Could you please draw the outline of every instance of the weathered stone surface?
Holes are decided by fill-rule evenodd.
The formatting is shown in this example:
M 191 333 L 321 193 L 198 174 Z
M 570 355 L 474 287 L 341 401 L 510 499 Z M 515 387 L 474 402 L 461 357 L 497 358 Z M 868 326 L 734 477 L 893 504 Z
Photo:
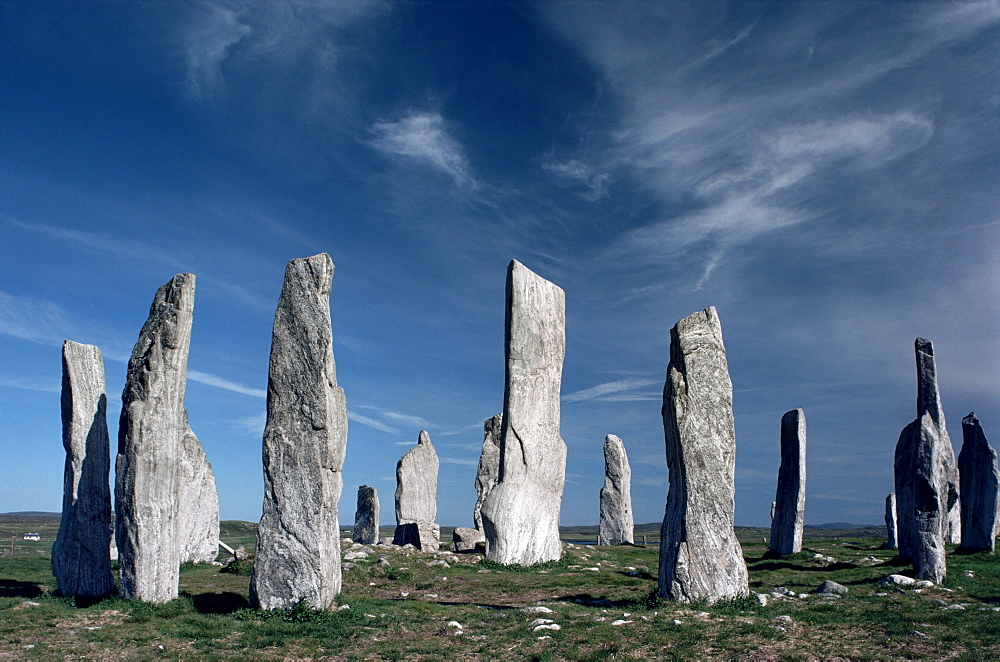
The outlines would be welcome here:
M 961 484 L 962 548 L 969 551 L 994 551 L 998 519 L 998 502 L 1000 498 L 1000 473 L 996 451 L 990 446 L 979 421 L 971 412 L 962 421 L 963 443 L 958 460 Z
M 474 510 L 474 525 L 477 530 L 483 531 L 482 517 L 481 513 L 482 505 L 489 492 L 497 483 L 500 471 L 500 444 L 502 428 L 502 412 L 484 422 L 484 436 L 475 484 L 477 495 L 477 500 Z
M 396 475 L 395 509 L 397 525 L 419 522 L 433 522 L 436 517 L 436 495 L 439 461 L 436 452 L 427 432 L 420 431 L 417 444 L 401 457 L 397 464 Z
M 598 545 L 619 545 L 625 543 L 633 543 L 634 523 L 630 491 L 631 471 L 624 445 L 621 439 L 614 435 L 607 435 L 604 444 L 605 474 L 605 482 L 600 492 L 600 508 Z
M 897 549 L 897 521 L 896 498 L 895 493 L 889 493 L 886 498 L 885 503 L 885 522 L 887 530 L 887 536 L 886 549 L 893 550 Z
M 352 541 L 363 544 L 377 544 L 379 539 L 379 529 L 380 507 L 376 488 L 365 485 L 358 487 L 357 500 L 357 506 Z
M 184 432 L 181 439 L 182 450 L 178 472 L 178 493 L 177 512 L 179 552 L 180 562 L 212 562 L 218 557 L 219 541 L 219 501 L 213 471 L 200 442 L 188 425 L 188 415 L 186 409 L 182 412 Z
M 477 544 L 484 545 L 486 540 L 484 533 L 478 529 L 463 527 L 456 527 L 453 532 L 453 537 L 454 549 L 456 552 L 467 551 L 471 551 L 476 549 Z
M 62 350 L 62 391 L 61 395 L 62 441 L 66 454 L 62 516 L 58 533 L 53 545 L 51 566 L 61 595 L 85 598 L 102 597 L 111 593 L 114 587 L 110 563 L 111 519 L 111 496 L 109 484 L 110 456 L 110 442 L 106 417 L 107 400 L 102 355 L 97 347 L 66 340 Z
M 120 575 L 119 591 L 122 597 L 150 602 L 165 602 L 178 597 L 180 546 L 178 542 L 178 521 L 179 469 L 183 454 L 183 438 L 187 431 L 183 405 L 193 313 L 195 278 L 193 274 L 180 274 L 159 288 L 129 361 L 119 426 L 115 497 L 116 529 Z
M 827 580 L 820 584 L 813 592 L 817 594 L 826 594 L 845 595 L 849 593 L 849 589 L 845 586 L 831 580 Z
M 562 368 L 565 352 L 565 295 L 562 289 L 535 274 L 515 260 L 508 267 L 506 289 L 505 349 L 506 373 L 501 439 L 500 473 L 497 484 L 486 497 L 481 511 L 487 542 L 487 558 L 498 563 L 531 565 L 561 558 L 562 550 L 558 529 L 561 500 L 565 481 L 566 447 L 560 435 L 560 392 Z
M 434 522 L 426 521 L 404 523 L 397 525 L 392 543 L 398 546 L 411 545 L 425 552 L 430 553 L 438 551 L 440 546 L 440 526 Z
M 719 319 L 714 306 L 679 321 L 671 331 L 670 358 L 664 392 L 663 416 L 670 485 L 661 533 L 659 568 L 659 593 L 661 597 L 686 602 L 703 599 L 709 602 L 749 595 L 748 572 L 734 530 L 735 431 L 732 404 L 732 390 Z
M 945 543 L 961 530 L 959 498 L 959 479 L 952 446 L 947 431 L 936 380 L 936 369 L 931 341 L 917 337 L 915 344 L 918 390 L 918 418 L 903 429 L 895 448 L 894 475 L 897 510 L 897 544 L 900 558 L 912 560 L 917 577 L 940 583 L 946 575 Z
M 337 384 L 332 342 L 329 301 L 335 265 L 326 253 L 289 261 L 273 327 L 268 383 L 267 416 L 263 440 L 263 458 L 265 494 L 255 562 L 250 584 L 250 601 L 254 606 L 269 609 L 294 607 L 301 599 L 322 610 L 330 606 L 340 592 L 342 579 L 337 505 L 342 491 L 342 469 L 345 456 L 348 424 L 346 401 L 342 390 Z
M 803 409 L 796 409 L 785 413 L 781 419 L 780 434 L 780 444 L 781 460 L 779 469 L 775 504 L 771 527 L 770 551 L 783 556 L 801 552 L 802 544 L 806 487 L 806 421 Z

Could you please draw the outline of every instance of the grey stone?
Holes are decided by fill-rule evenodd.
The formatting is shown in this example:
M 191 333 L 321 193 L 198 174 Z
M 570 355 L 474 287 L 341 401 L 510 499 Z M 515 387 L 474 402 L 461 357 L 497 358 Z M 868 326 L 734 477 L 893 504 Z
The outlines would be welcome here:
M 399 524 L 396 528 L 392 544 L 399 546 L 410 545 L 427 553 L 432 553 L 438 551 L 440 547 L 440 526 L 434 522 L 426 521 Z
M 895 493 L 889 493 L 886 498 L 885 503 L 885 513 L 884 517 L 887 530 L 887 540 L 885 548 L 891 550 L 897 549 L 897 518 L 896 497 Z
M 338 513 L 348 428 L 347 408 L 343 390 L 337 385 L 329 307 L 334 266 L 329 255 L 325 253 L 288 262 L 273 326 L 268 383 L 267 416 L 263 440 L 263 459 L 265 494 L 254 568 L 250 584 L 250 603 L 264 609 L 291 608 L 301 600 L 318 609 L 331 607 L 342 586 Z
M 110 442 L 106 416 L 107 402 L 102 354 L 97 347 L 66 340 L 62 349 L 62 390 L 61 395 L 62 441 L 66 454 L 64 475 L 62 515 L 58 532 L 52 550 L 51 564 L 59 592 L 66 597 L 97 598 L 110 594 L 115 589 L 110 565 L 111 529 L 111 496 L 109 482 L 110 458 Z
M 817 594 L 828 594 L 845 595 L 849 593 L 849 589 L 845 586 L 836 582 L 829 580 L 822 582 L 813 592 Z
M 356 515 L 352 538 L 354 542 L 365 544 L 378 544 L 379 530 L 380 506 L 376 488 L 364 485 L 358 488 Z
M 670 357 L 664 391 L 663 418 L 670 485 L 661 533 L 659 568 L 659 593 L 661 597 L 685 602 L 704 600 L 710 603 L 722 599 L 749 596 L 748 573 L 734 529 L 735 432 L 732 405 L 732 390 L 719 319 L 714 306 L 679 321 L 671 330 Z
M 486 558 L 504 564 L 532 565 L 561 558 L 562 552 L 558 529 L 561 500 L 565 481 L 566 447 L 560 435 L 560 387 L 565 348 L 565 295 L 562 289 L 535 274 L 514 259 L 508 267 L 506 288 L 505 351 L 506 365 L 500 472 L 497 484 L 486 497 L 481 511 L 487 542 Z
M 990 446 L 979 421 L 971 412 L 962 421 L 963 443 L 958 460 L 961 484 L 962 549 L 970 551 L 994 551 L 998 519 L 998 501 L 1000 497 L 1000 473 L 996 451 Z
M 614 435 L 607 435 L 604 444 L 605 474 L 605 482 L 600 492 L 600 508 L 598 545 L 619 545 L 625 543 L 633 543 L 634 523 L 630 491 L 631 471 L 624 445 L 621 439 Z
M 456 527 L 453 532 L 453 537 L 454 549 L 456 552 L 467 551 L 474 551 L 479 543 L 485 545 L 485 535 L 478 529 L 463 527 Z
M 436 517 L 436 495 L 439 460 L 433 445 L 426 431 L 420 431 L 417 444 L 403 455 L 397 464 L 396 473 L 395 511 L 397 525 L 419 522 L 433 522 Z
M 181 440 L 182 450 L 178 472 L 178 495 L 177 511 L 179 551 L 180 562 L 212 562 L 218 557 L 219 543 L 219 501 L 213 471 L 200 442 L 188 425 L 188 414 L 185 408 L 182 413 L 184 433 Z
M 783 556 L 801 552 L 803 531 L 806 488 L 806 421 L 803 409 L 796 409 L 787 412 L 782 416 L 780 428 L 780 446 L 781 460 L 779 469 L 775 504 L 771 527 L 770 551 Z
M 119 552 L 120 595 L 125 598 L 157 603 L 178 598 L 180 551 L 178 526 L 179 468 L 184 454 L 183 439 L 187 429 L 183 406 L 195 291 L 195 277 L 191 274 L 180 274 L 159 288 L 129 361 L 119 426 L 115 492 L 116 540 Z
M 484 435 L 475 483 L 477 498 L 473 518 L 475 527 L 478 531 L 483 531 L 482 517 L 481 513 L 482 505 L 489 492 L 497 483 L 500 471 L 500 445 L 502 426 L 502 412 L 484 422 Z

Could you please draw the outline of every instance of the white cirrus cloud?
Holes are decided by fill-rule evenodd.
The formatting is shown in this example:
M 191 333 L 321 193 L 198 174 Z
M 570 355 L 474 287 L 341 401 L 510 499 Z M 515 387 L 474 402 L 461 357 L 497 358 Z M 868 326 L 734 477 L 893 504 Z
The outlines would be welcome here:
M 257 398 L 266 398 L 267 394 L 266 390 L 244 386 L 240 384 L 212 374 L 189 369 L 187 374 L 189 379 L 196 382 L 217 388 Z
M 349 410 L 348 415 L 349 420 L 353 421 L 380 431 L 391 434 L 399 434 L 398 430 L 377 420 L 371 418 Z
M 461 144 L 447 132 L 441 113 L 413 112 L 407 116 L 393 122 L 376 122 L 369 128 L 374 137 L 370 141 L 371 146 L 385 154 L 407 157 L 450 176 L 459 186 L 474 186 L 475 182 Z
M 565 404 L 595 399 L 640 389 L 656 384 L 657 382 L 651 380 L 637 379 L 625 379 L 608 382 L 585 389 L 576 391 L 562 396 L 560 401 Z

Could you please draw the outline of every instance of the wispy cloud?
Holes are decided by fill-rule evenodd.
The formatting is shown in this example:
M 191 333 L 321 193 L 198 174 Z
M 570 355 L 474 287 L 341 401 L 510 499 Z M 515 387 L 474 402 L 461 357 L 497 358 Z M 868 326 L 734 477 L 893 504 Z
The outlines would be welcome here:
M 187 374 L 189 379 L 196 382 L 221 389 L 254 397 L 259 398 L 266 398 L 267 394 L 266 389 L 257 389 L 245 386 L 235 382 L 211 374 L 189 369 Z
M 652 380 L 634 379 L 625 379 L 605 383 L 561 396 L 561 402 L 565 404 L 596 399 L 611 399 L 607 397 L 647 387 L 658 383 Z M 638 398 L 644 400 L 648 398 L 643 396 Z M 624 398 L 628 401 L 632 398 Z
M 542 168 L 564 180 L 580 184 L 586 188 L 588 192 L 584 199 L 595 201 L 605 196 L 611 176 L 609 172 L 574 158 L 563 161 L 559 161 L 549 158 L 542 162 Z
M 199 24 L 187 34 L 186 52 L 188 77 L 187 84 L 189 93 L 198 97 L 208 97 L 220 94 L 224 91 L 224 79 L 222 67 L 232 48 L 251 33 L 251 27 L 240 20 L 238 13 L 232 9 L 218 5 L 206 4 L 206 9 Z
M 11 388 L 22 390 L 53 393 L 61 393 L 61 385 L 57 379 L 51 380 L 47 380 L 8 376 L 0 376 L 0 387 Z
M 348 419 L 380 431 L 391 434 L 400 434 L 399 430 L 396 429 L 379 421 L 349 410 L 348 413 Z
M 235 427 L 248 433 L 260 436 L 263 434 L 266 423 L 266 411 L 258 415 L 242 417 L 235 419 L 233 423 Z
M 69 316 L 64 309 L 52 302 L 39 298 L 18 297 L 0 290 L 0 334 L 8 335 L 44 345 L 60 345 L 64 339 L 78 337 L 74 324 L 70 322 Z
M 406 157 L 448 175 L 460 186 L 474 186 L 475 182 L 463 150 L 459 142 L 448 133 L 444 125 L 444 121 L 440 113 L 413 112 L 407 116 L 392 122 L 377 122 L 369 129 L 373 135 L 370 144 L 378 150 L 386 154 Z
M 468 466 L 478 466 L 478 459 L 445 457 L 441 457 L 441 462 L 459 465 Z

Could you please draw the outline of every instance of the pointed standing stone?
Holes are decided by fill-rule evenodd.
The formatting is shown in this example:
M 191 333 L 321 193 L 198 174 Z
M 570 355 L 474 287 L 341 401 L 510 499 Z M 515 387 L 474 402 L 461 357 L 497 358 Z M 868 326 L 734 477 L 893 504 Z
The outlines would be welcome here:
M 476 529 L 482 533 L 483 529 L 481 510 L 483 502 L 491 489 L 497 484 L 500 465 L 500 442 L 502 427 L 502 412 L 484 422 L 484 436 L 475 484 L 478 497 L 474 510 L 474 524 Z
M 971 413 L 962 420 L 963 442 L 958 461 L 961 483 L 962 549 L 969 551 L 994 551 L 997 532 L 1000 473 L 996 451 L 990 447 L 979 420 Z
M 417 445 L 404 454 L 398 462 L 396 470 L 397 486 L 395 494 L 395 505 L 397 528 L 394 537 L 394 545 L 412 544 L 426 551 L 437 551 L 439 547 L 440 531 L 434 523 L 436 516 L 436 492 L 439 467 L 439 459 L 427 432 L 420 431 Z
M 370 545 L 377 544 L 379 539 L 379 529 L 380 507 L 376 488 L 364 485 L 358 488 L 357 499 L 357 506 L 352 541 L 357 543 Z
M 178 469 L 183 455 L 183 437 L 187 431 L 183 405 L 196 280 L 193 274 L 178 274 L 158 290 L 129 361 L 120 419 L 115 492 L 116 529 L 120 575 L 119 591 L 122 597 L 150 602 L 165 602 L 178 597 L 180 550 L 177 513 L 179 489 Z
M 634 542 L 634 524 L 630 491 L 631 471 L 624 445 L 621 439 L 614 435 L 607 435 L 604 444 L 605 472 L 605 483 L 600 492 L 600 509 L 598 545 L 617 545 Z
M 109 483 L 110 457 L 110 443 L 106 417 L 107 403 L 102 355 L 97 347 L 66 340 L 62 350 L 62 391 L 61 395 L 62 439 L 66 454 L 62 516 L 58 533 L 52 549 L 52 569 L 61 595 L 83 598 L 98 598 L 109 594 L 115 589 L 110 565 L 111 513 L 111 497 Z
M 671 330 L 670 358 L 664 392 L 663 416 L 670 486 L 662 528 L 659 564 L 659 596 L 685 602 L 700 600 L 710 602 L 749 595 L 748 573 L 734 529 L 735 432 L 732 405 L 732 390 L 719 318 L 713 306 L 679 321 Z
M 481 511 L 487 542 L 487 559 L 504 564 L 532 565 L 561 558 L 562 547 L 559 537 L 559 515 L 565 479 L 566 447 L 560 435 L 560 392 L 562 368 L 565 352 L 565 295 L 562 289 L 535 274 L 514 259 L 508 267 L 506 289 L 505 347 L 506 373 L 501 439 L 500 473 L 497 485 L 487 495 Z
M 348 430 L 347 408 L 343 390 L 337 385 L 329 305 L 334 266 L 328 253 L 289 261 L 273 325 L 268 382 L 267 416 L 263 440 L 264 500 L 256 557 L 250 584 L 250 604 L 265 609 L 289 609 L 303 600 L 316 609 L 330 608 L 341 589 L 341 567 L 338 510 Z
M 887 540 L 885 548 L 891 550 L 897 549 L 897 521 L 896 498 L 895 493 L 889 493 L 886 498 L 885 503 L 885 522 L 887 530 Z
M 779 470 L 775 504 L 771 528 L 770 551 L 783 556 L 800 552 L 802 547 L 806 485 L 806 421 L 803 409 L 797 409 L 785 413 L 781 419 L 780 434 L 781 461 Z
M 177 513 L 180 550 L 180 562 L 213 562 L 218 555 L 219 527 L 219 501 L 213 471 L 200 442 L 188 425 L 188 414 L 184 408 L 181 462 L 178 469 L 179 496 Z

